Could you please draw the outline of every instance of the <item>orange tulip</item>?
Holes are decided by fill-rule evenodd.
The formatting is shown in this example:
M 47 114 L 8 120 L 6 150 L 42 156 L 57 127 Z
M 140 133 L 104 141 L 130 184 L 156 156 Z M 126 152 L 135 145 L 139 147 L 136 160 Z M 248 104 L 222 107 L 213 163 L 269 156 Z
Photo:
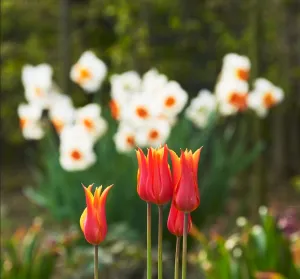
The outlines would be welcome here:
M 184 212 L 179 211 L 174 205 L 174 203 L 172 202 L 167 223 L 168 230 L 173 234 L 177 236 L 181 236 L 183 235 L 184 217 Z M 188 234 L 190 231 L 192 226 L 192 222 L 190 214 L 188 214 Z
M 198 168 L 198 163 L 200 158 L 200 154 L 202 148 L 196 150 L 194 154 L 190 151 L 186 150 L 181 152 L 180 159 L 174 151 L 170 150 L 171 157 L 172 161 L 173 174 L 174 192 L 174 199 L 173 197 L 175 207 L 180 211 L 187 212 L 191 212 L 195 210 L 199 206 L 200 202 L 200 196 L 198 186 L 198 174 L 197 176 Z
M 166 145 L 164 147 L 157 149 L 150 148 L 146 157 L 141 149 L 139 149 L 136 151 L 138 162 L 139 167 L 137 177 L 137 191 L 141 199 L 147 202 L 150 202 L 158 205 L 162 205 L 168 203 L 172 199 L 173 193 L 173 186 L 172 182 L 171 173 L 168 162 L 168 149 Z
M 107 195 L 112 186 L 108 186 L 101 194 L 102 186 L 96 188 L 94 195 L 90 192 L 93 184 L 87 187 L 83 186 L 85 193 L 87 206 L 83 212 L 80 219 L 80 225 L 83 232 L 86 240 L 91 244 L 96 245 L 100 244 L 105 238 L 107 233 L 107 227 L 105 206 L 106 202 Z

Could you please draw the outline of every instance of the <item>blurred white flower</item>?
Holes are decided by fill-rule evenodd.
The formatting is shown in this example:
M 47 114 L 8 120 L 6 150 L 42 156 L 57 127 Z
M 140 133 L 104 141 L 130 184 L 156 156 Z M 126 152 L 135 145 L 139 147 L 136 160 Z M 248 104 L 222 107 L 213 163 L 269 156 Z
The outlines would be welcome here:
M 151 120 L 148 122 L 138 130 L 136 137 L 136 141 L 138 146 L 140 147 L 144 147 L 148 146 L 153 147 L 159 147 L 159 146 L 164 144 L 168 138 L 171 130 L 170 125 L 165 119 L 158 119 L 154 120 Z
M 259 211 L 258 209 L 260 215 L 264 217 L 265 216 L 268 214 L 268 208 L 265 206 L 263 205 L 259 207 Z
M 110 80 L 111 84 L 111 95 L 112 99 L 110 103 L 110 107 L 112 115 L 114 119 L 119 120 L 122 113 L 121 112 L 131 101 L 133 99 L 137 92 L 140 92 L 141 79 L 137 72 L 133 71 L 129 71 L 122 74 L 116 74 L 112 76 Z
M 220 114 L 223 115 L 231 115 L 244 110 L 247 108 L 248 88 L 248 83 L 238 80 L 234 81 L 229 79 L 228 81 L 224 81 L 217 83 L 216 88 L 216 96 L 218 101 Z
M 226 55 L 225 55 L 223 59 L 223 64 L 220 79 L 228 80 L 233 79 L 237 79 L 243 81 L 247 81 L 249 77 L 249 74 L 251 65 L 250 61 L 248 57 L 239 55 L 234 53 L 230 53 Z
M 246 218 L 242 216 L 241 216 L 237 218 L 236 221 L 236 225 L 241 228 L 246 226 L 248 222 Z
M 86 130 L 82 125 L 75 125 L 73 126 L 68 126 L 63 129 L 60 135 L 60 163 L 62 167 L 66 170 L 71 171 L 77 171 L 86 169 L 92 165 L 96 162 L 96 156 L 93 150 L 93 140 Z
M 237 247 L 235 248 L 234 248 L 232 253 L 234 258 L 240 258 L 241 257 L 243 253 L 241 249 L 242 248 Z
M 107 123 L 101 116 L 101 107 L 97 104 L 89 104 L 81 108 L 77 109 L 75 119 L 77 124 L 78 124 L 82 125 L 85 129 L 92 137 L 94 141 L 95 141 L 101 137 L 106 133 L 107 129 Z
M 124 124 L 121 123 L 119 126 L 117 131 L 113 138 L 114 141 L 116 146 L 117 151 L 121 153 L 126 153 L 131 151 L 135 148 L 136 144 L 136 132 L 131 126 Z
M 238 243 L 240 239 L 239 235 L 238 234 L 234 234 L 228 238 L 225 243 L 225 248 L 228 250 L 232 250 Z
M 188 99 L 188 95 L 187 94 L 181 87 L 178 83 L 174 81 L 170 81 L 160 90 L 158 92 L 159 97 L 158 98 L 161 104 L 161 114 L 171 118 L 176 116 L 176 115 L 180 113 L 186 104 Z
M 134 71 L 129 71 L 121 74 L 117 74 L 113 75 L 110 79 L 111 85 L 111 90 L 112 98 L 118 101 L 119 102 L 125 101 L 129 93 L 129 98 L 131 93 L 139 92 L 140 90 L 141 83 L 141 79 L 138 73 Z
M 274 85 L 269 81 L 263 78 L 258 78 L 254 83 L 254 87 L 253 91 L 249 94 L 248 101 L 248 106 L 256 112 L 258 116 L 263 117 L 265 117 L 268 113 L 269 109 L 281 102 L 282 102 L 284 98 L 284 94 L 282 89 Z
M 73 124 L 75 112 L 74 108 L 67 102 L 57 102 L 55 106 L 51 106 L 51 107 L 49 111 L 49 117 L 53 125 L 58 133 L 59 133 L 67 126 L 69 126 Z
M 136 126 L 134 127 L 143 125 L 152 118 L 158 116 L 159 112 L 159 107 L 157 106 L 157 102 L 147 94 L 145 93 L 140 93 L 135 95 L 131 102 L 126 105 L 121 111 L 121 117 L 124 121 L 128 121 L 131 125 Z
M 61 93 L 53 90 L 54 91 L 50 91 L 48 103 L 48 106 L 49 110 L 50 110 L 54 108 L 58 105 L 62 106 L 66 106 L 73 107 L 73 103 L 71 98 L 67 95 Z
M 41 139 L 44 135 L 44 131 L 43 131 L 41 123 L 42 109 L 41 107 L 33 104 L 20 104 L 18 108 L 18 113 L 20 121 L 20 124 L 24 138 L 30 140 L 37 140 Z
M 155 69 L 151 69 L 143 75 L 142 84 L 142 88 L 141 88 L 143 92 L 146 92 L 151 95 L 157 94 L 167 83 L 168 81 L 167 77 L 165 75 L 161 74 Z
M 107 73 L 107 67 L 104 62 L 97 57 L 93 52 L 89 51 L 85 51 L 81 56 L 77 63 L 71 67 L 70 78 L 76 83 L 80 86 L 88 93 L 92 93 L 96 91 L 100 88 L 105 77 Z
M 258 225 L 254 225 L 252 228 L 252 233 L 255 235 L 259 235 L 263 233 L 264 231 L 262 227 L 263 226 Z
M 47 64 L 41 64 L 36 66 L 29 65 L 25 65 L 22 70 L 22 80 L 25 91 L 25 96 L 28 102 L 29 102 L 42 107 L 42 108 L 46 108 L 48 104 L 48 99 L 49 91 L 51 87 L 52 83 L 52 74 L 53 72 L 51 66 Z
M 208 256 L 206 251 L 204 250 L 200 250 L 199 254 L 198 255 L 198 259 L 202 262 L 206 260 L 207 260 Z
M 187 118 L 193 122 L 197 127 L 202 128 L 206 126 L 208 122 L 209 117 L 212 112 L 216 110 L 217 102 L 216 103 L 216 98 L 210 91 L 206 90 L 201 90 L 196 97 L 192 99 L 190 104 L 186 110 L 185 114 Z

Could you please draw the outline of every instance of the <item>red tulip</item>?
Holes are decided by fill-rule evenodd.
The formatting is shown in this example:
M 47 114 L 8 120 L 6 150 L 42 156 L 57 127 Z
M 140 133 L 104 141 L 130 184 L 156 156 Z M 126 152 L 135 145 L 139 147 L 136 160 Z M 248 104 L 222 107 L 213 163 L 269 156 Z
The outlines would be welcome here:
M 173 193 L 173 186 L 172 182 L 171 173 L 168 162 L 168 149 L 166 145 L 162 148 L 156 149 L 150 148 L 146 157 L 141 149 L 139 149 L 136 151 L 138 162 L 139 167 L 137 177 L 137 191 L 141 199 L 147 202 L 150 202 L 158 205 L 162 205 L 168 203 L 172 199 Z
M 199 206 L 200 202 L 200 196 L 198 186 L 198 174 L 197 176 L 198 168 L 198 163 L 200 158 L 200 154 L 202 147 L 201 149 L 196 150 L 194 154 L 190 151 L 181 151 L 180 159 L 174 151 L 170 150 L 171 157 L 172 161 L 173 174 L 174 192 L 174 199 L 173 197 L 175 207 L 180 211 L 187 212 L 191 212 L 195 210 Z
M 184 212 L 179 211 L 174 205 L 174 203 L 172 202 L 167 223 L 168 230 L 173 234 L 177 236 L 181 236 L 183 235 L 184 219 Z M 190 232 L 192 225 L 192 220 L 190 214 L 188 214 L 188 233 Z
M 100 244 L 105 238 L 107 233 L 107 227 L 105 206 L 106 202 L 107 195 L 112 186 L 108 186 L 101 194 L 102 186 L 96 188 L 94 195 L 90 192 L 93 185 L 87 187 L 83 186 L 85 191 L 86 201 L 87 206 L 83 212 L 80 219 L 80 225 L 82 230 L 84 234 L 85 239 L 91 244 L 96 245 Z

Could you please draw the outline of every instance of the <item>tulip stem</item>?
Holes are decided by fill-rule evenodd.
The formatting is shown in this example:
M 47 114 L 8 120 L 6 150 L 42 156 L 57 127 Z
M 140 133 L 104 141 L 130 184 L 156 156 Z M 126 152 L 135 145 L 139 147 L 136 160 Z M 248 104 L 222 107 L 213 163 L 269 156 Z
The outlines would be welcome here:
M 151 242 L 151 203 L 147 202 L 147 279 L 152 279 L 152 259 Z
M 187 240 L 188 222 L 188 213 L 185 212 L 184 215 L 184 219 L 183 236 L 183 240 L 182 257 L 182 279 L 186 279 L 187 260 Z
M 175 264 L 174 275 L 174 279 L 178 279 L 179 277 L 179 261 L 180 249 L 180 245 L 181 237 L 177 236 L 176 240 L 176 244 L 175 259 Z
M 98 245 L 95 245 L 94 248 L 94 278 L 97 279 L 99 278 L 98 263 Z
M 159 218 L 158 223 L 159 221 L 158 228 L 158 279 L 162 279 L 163 278 L 162 257 L 162 249 L 163 231 L 163 206 L 159 205 L 158 208 L 159 214 Z

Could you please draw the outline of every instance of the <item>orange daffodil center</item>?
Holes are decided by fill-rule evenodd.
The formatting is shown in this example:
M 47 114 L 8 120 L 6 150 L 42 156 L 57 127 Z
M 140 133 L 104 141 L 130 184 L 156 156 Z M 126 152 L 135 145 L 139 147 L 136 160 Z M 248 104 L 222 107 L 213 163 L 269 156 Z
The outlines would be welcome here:
M 149 113 L 147 109 L 144 107 L 138 106 L 136 109 L 136 113 L 138 117 L 145 119 L 149 117 Z
M 20 118 L 20 125 L 21 129 L 24 129 L 27 123 L 28 122 L 26 118 Z
M 265 107 L 269 109 L 270 108 L 276 104 L 276 98 L 275 100 L 274 96 L 272 92 L 267 92 L 263 97 L 263 103 Z
M 112 99 L 109 103 L 109 105 L 111 112 L 112 117 L 116 120 L 118 120 L 120 116 L 120 109 L 118 104 L 117 101 Z
M 82 65 L 77 65 L 76 68 L 78 72 L 77 82 L 80 84 L 81 84 L 92 78 L 92 74 L 90 70 L 85 67 L 80 66 Z
M 157 130 L 153 129 L 149 132 L 149 136 L 150 140 L 156 140 L 159 136 L 159 132 Z
M 101 243 L 105 238 L 107 233 L 107 229 L 106 214 L 105 208 L 107 196 L 112 186 L 108 186 L 101 194 L 102 186 L 96 188 L 94 195 L 91 193 L 92 185 L 87 187 L 83 186 L 85 193 L 86 199 L 86 203 L 87 207 L 83 212 L 80 219 L 80 226 L 83 232 L 86 239 L 90 244 L 97 245 Z
M 82 120 L 84 126 L 89 130 L 93 130 L 94 128 L 94 123 L 92 119 L 86 118 L 84 120 L 83 118 L 83 122 Z
M 168 96 L 165 100 L 165 106 L 168 107 L 173 107 L 176 103 L 176 99 L 172 96 Z
M 238 92 L 232 92 L 229 96 L 229 103 L 238 108 L 238 110 L 242 111 L 246 109 L 247 107 L 247 94 L 242 94 Z
M 76 150 L 71 151 L 71 154 L 70 154 L 73 160 L 77 161 L 81 160 L 83 156 L 82 157 L 82 153 L 78 150 L 74 149 Z
M 130 135 L 129 134 L 126 138 L 126 141 L 128 145 L 133 146 L 135 145 L 135 141 L 134 136 Z
M 245 81 L 247 81 L 249 78 L 249 71 L 245 69 L 240 69 L 242 68 L 236 70 L 236 74 L 238 78 L 239 79 Z

